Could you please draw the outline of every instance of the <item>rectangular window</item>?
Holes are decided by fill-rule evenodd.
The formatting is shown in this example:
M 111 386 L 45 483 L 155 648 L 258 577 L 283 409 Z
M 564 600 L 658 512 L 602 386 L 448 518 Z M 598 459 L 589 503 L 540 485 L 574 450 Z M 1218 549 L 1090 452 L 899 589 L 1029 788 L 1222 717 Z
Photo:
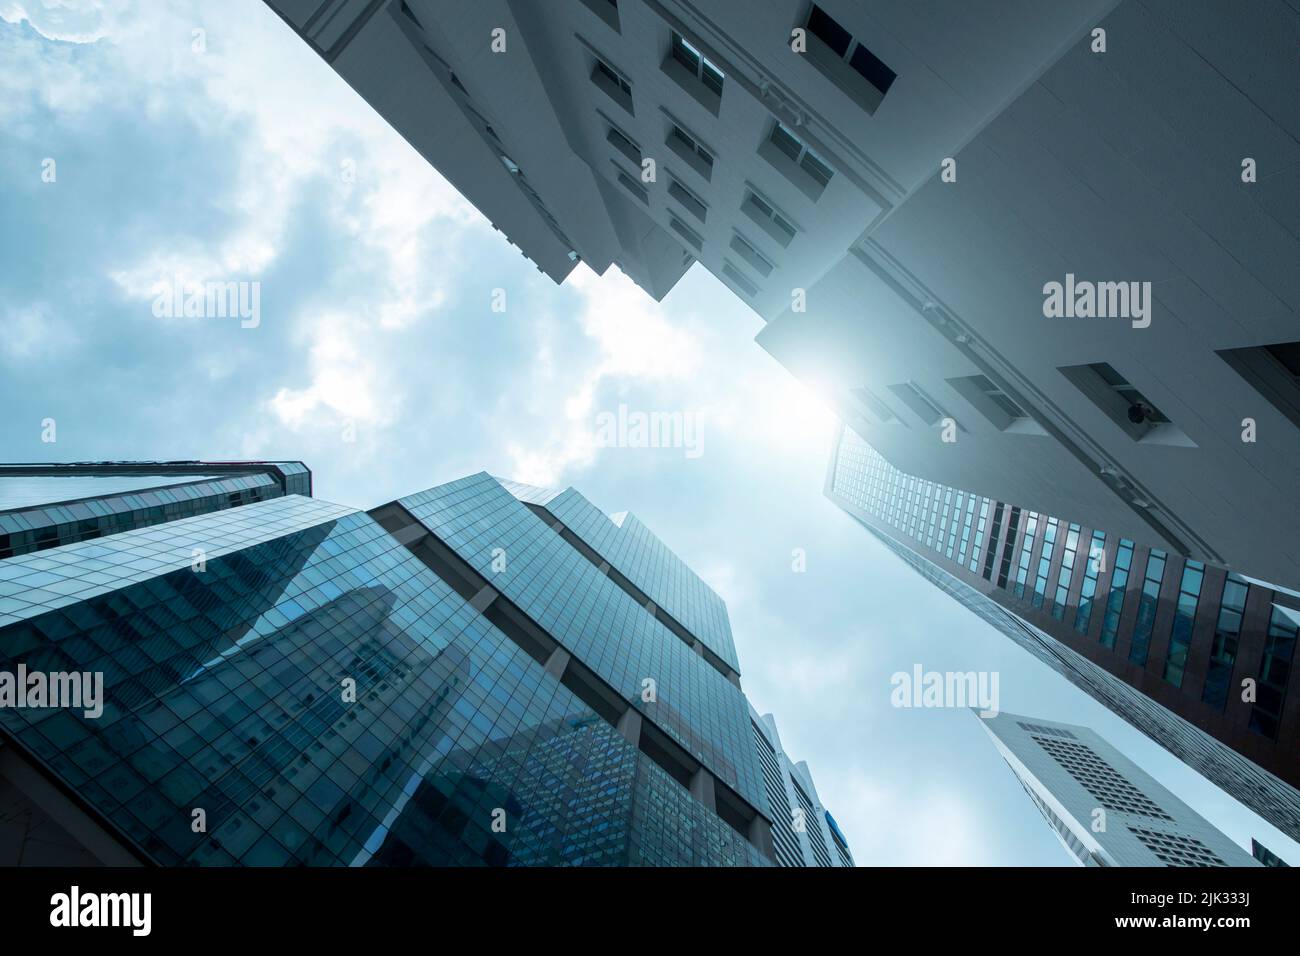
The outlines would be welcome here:
M 832 168 L 825 160 L 810 148 L 788 128 L 779 122 L 775 122 L 767 140 L 760 146 L 759 153 L 812 201 L 817 201 L 833 176 Z
M 996 546 L 1000 535 L 1004 510 L 1004 504 L 998 503 L 995 509 L 982 572 L 982 577 L 986 580 L 991 580 L 991 575 L 996 553 Z
M 981 499 L 980 511 L 976 527 L 976 532 L 973 543 L 968 568 L 973 574 L 979 571 L 979 561 L 987 524 L 990 506 L 991 502 L 987 499 Z
M 1249 582 L 1235 574 L 1229 574 L 1225 580 L 1214 637 L 1211 647 L 1206 679 L 1202 694 L 1203 701 L 1221 712 L 1226 704 L 1232 672 L 1235 665 L 1244 612 L 1249 592 Z
M 698 251 L 702 250 L 702 238 L 678 219 L 674 216 L 670 216 L 670 227 L 681 236 L 690 246 Z
M 619 129 L 611 125 L 606 136 L 608 142 L 639 169 L 643 160 L 643 155 L 639 146 L 629 137 Z
M 757 294 L 758 290 L 757 286 L 742 274 L 741 271 L 729 262 L 724 260 L 723 271 L 724 275 L 728 278 L 749 297 L 753 297 Z
M 1063 367 L 1058 369 L 1070 382 L 1104 414 L 1132 439 L 1139 442 L 1187 447 L 1196 447 L 1189 437 L 1172 423 L 1153 401 L 1133 385 L 1112 366 L 1106 363 L 1094 363 L 1087 365 Z
M 1259 672 L 1256 701 L 1252 709 L 1249 725 L 1252 730 L 1270 738 L 1275 738 L 1282 712 L 1300 621 L 1300 611 L 1274 604 Z
M 708 207 L 690 190 L 686 187 L 675 177 L 669 174 L 668 194 L 701 222 L 706 222 Z
M 806 25 L 810 40 L 806 58 L 870 114 L 874 113 L 898 75 L 815 2 L 811 7 Z
M 751 266 L 766 279 L 774 269 L 773 263 L 760 253 L 751 243 L 738 233 L 733 233 L 730 245 L 731 249 L 735 251 Z
M 949 529 L 949 534 L 947 547 L 945 551 L 945 558 L 952 559 L 956 545 L 958 531 L 963 505 L 963 500 L 964 494 L 960 492 L 957 494 L 955 506 L 952 513 L 952 519 Z M 948 496 L 951 497 L 951 491 Z
M 1263 346 L 1218 351 L 1218 355 L 1280 412 L 1300 428 L 1300 341 L 1277 343 Z
M 1028 516 L 1015 582 L 1014 593 L 1016 597 L 1024 597 L 1028 571 L 1036 536 L 1037 524 L 1039 516 L 1031 512 Z
M 900 424 L 899 420 L 890 407 L 871 391 L 865 387 L 859 387 L 851 391 L 873 415 L 883 424 Z
M 745 199 L 742 205 L 742 211 L 774 240 L 783 247 L 788 247 L 795 236 L 796 230 L 786 217 L 777 212 L 774 206 L 751 189 L 747 189 Z
M 811 176 L 824 188 L 833 176 L 830 166 L 781 123 L 776 123 L 773 128 L 770 139 L 775 146 Z
M 714 153 L 700 143 L 698 139 L 680 126 L 674 123 L 671 128 L 666 143 L 672 150 L 706 180 L 710 180 L 714 162 Z
M 1144 666 L 1148 658 L 1151 634 L 1158 608 L 1158 599 L 1167 560 L 1166 552 L 1154 549 L 1150 553 L 1139 598 L 1138 611 L 1129 652 L 1129 661 Z
M 689 42 L 678 33 L 673 32 L 671 36 L 671 51 L 673 58 L 697 77 L 709 89 L 717 96 L 721 97 L 725 76 L 722 71 Z
M 975 500 L 974 496 L 968 496 L 965 515 L 957 561 L 958 565 L 965 566 L 967 553 L 969 548 L 973 524 Z
M 634 114 L 631 84 L 622 73 L 600 57 L 596 56 L 591 78 L 592 83 L 598 87 L 630 114 Z
M 617 176 L 619 182 L 642 203 L 648 205 L 649 201 L 648 193 L 640 184 L 635 181 L 619 168 Z
M 1056 591 L 1050 610 L 1054 619 L 1063 620 L 1068 604 L 1068 598 L 1074 570 L 1081 527 L 1077 524 L 1071 523 L 1068 528 L 1061 566 L 1059 570 Z
M 907 382 L 888 386 L 926 425 L 935 426 L 939 425 L 949 415 L 915 382 Z
M 1105 533 L 1094 530 L 1092 536 L 1086 561 L 1084 578 L 1081 587 L 1080 601 L 1074 621 L 1074 628 L 1078 633 L 1086 635 L 1090 627 L 1093 600 L 1096 593 L 1100 568 L 1105 552 Z
M 945 379 L 949 385 L 997 429 L 1004 432 L 1045 435 L 1043 428 L 1004 390 L 983 374 Z
M 1126 597 L 1126 591 L 1134 550 L 1134 542 L 1121 538 L 1117 552 L 1107 600 L 1100 642 L 1109 649 L 1114 647 Z
M 1019 527 L 1021 512 L 1020 507 L 1012 506 L 1008 523 L 1008 531 L 1003 548 L 999 569 L 997 584 L 998 588 L 1005 588 L 1010 571 L 1014 547 Z
M 617 0 L 581 0 L 586 6 L 612 29 L 616 32 L 621 32 Z
M 1053 557 L 1059 523 L 1057 518 L 1049 518 L 1044 535 L 1044 541 L 1035 580 L 1034 591 L 1031 602 L 1035 608 L 1042 608 L 1047 588 L 1049 571 Z
M 706 57 L 698 48 L 674 30 L 671 34 L 669 55 L 662 64 L 662 71 L 696 101 L 715 116 L 719 115 L 722 94 L 725 78 L 723 71 Z
M 1183 675 L 1192 638 L 1192 633 L 1204 576 L 1204 564 L 1187 559 L 1182 573 L 1176 607 L 1164 669 L 1163 679 L 1176 686 L 1181 686 Z

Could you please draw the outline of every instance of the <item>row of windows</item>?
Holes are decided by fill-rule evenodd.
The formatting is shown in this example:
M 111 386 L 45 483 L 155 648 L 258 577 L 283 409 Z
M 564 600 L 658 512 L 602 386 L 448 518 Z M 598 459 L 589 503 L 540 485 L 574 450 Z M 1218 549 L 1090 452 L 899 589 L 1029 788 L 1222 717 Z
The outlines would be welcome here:
M 1134 441 L 1185 446 L 1192 442 L 1151 399 L 1106 362 L 1058 368 L 1059 372 Z M 1282 413 L 1300 427 L 1300 342 L 1285 342 L 1218 353 Z M 1000 431 L 1041 434 L 1041 429 L 1032 427 L 1033 419 L 1017 400 L 983 374 L 946 379 L 951 386 Z M 906 384 L 911 393 L 901 392 L 903 386 L 890 386 L 928 426 L 947 416 L 933 399 L 927 396 L 919 407 L 912 394 L 920 390 L 916 382 Z M 882 423 L 901 424 L 901 419 L 878 398 L 868 405 Z
M 834 490 L 925 545 L 941 552 L 972 572 L 979 572 L 981 552 L 984 556 L 983 576 L 990 581 L 1006 512 L 1005 505 L 976 497 L 898 472 L 846 430 L 836 467 Z M 1051 598 L 1046 594 L 1059 526 L 1056 519 L 1028 512 L 1010 586 L 1012 593 L 1064 622 L 1079 559 L 1083 529 L 1073 522 L 1066 527 L 1062 555 Z M 1089 634 L 1095 604 L 1100 601 L 1104 612 L 1098 641 L 1109 650 L 1115 648 L 1124 611 L 1135 551 L 1134 541 L 1119 539 L 1108 586 L 1099 598 L 1099 580 L 1107 559 L 1105 532 L 1093 531 L 1084 557 L 1078 607 L 1072 624 L 1076 633 Z M 1259 668 L 1258 695 L 1251 712 L 1250 728 L 1266 736 L 1276 737 L 1300 618 L 1300 612 L 1275 604 L 1266 649 Z M 1247 580 L 1230 573 L 1224 583 L 1201 699 L 1220 711 L 1226 705 L 1249 589 Z M 1205 564 L 1188 559 L 1182 567 L 1161 676 L 1175 686 L 1182 686 L 1204 582 Z M 1159 597 L 1169 561 L 1165 551 L 1151 550 L 1143 569 L 1128 656 L 1133 663 L 1146 665 L 1154 633 Z M 1019 510 L 1012 507 L 1003 552 L 1004 573 L 1015 548 Z M 1039 535 L 1043 541 L 1032 593 L 1028 593 L 1029 569 Z M 986 547 L 984 541 L 991 503 L 993 516 Z M 1008 587 L 999 574 L 999 587 Z
M 819 6 L 811 5 L 805 26 L 812 54 L 807 58 L 836 83 L 849 86 L 852 98 L 863 103 L 859 83 L 872 91 L 871 104 L 864 103 L 872 113 L 897 76 L 859 40 Z M 831 163 L 786 125 L 774 120 L 758 152 L 815 202 L 834 176 Z M 673 29 L 663 70 L 714 115 L 718 115 L 726 79 L 725 72 L 685 36 Z M 742 261 L 741 265 L 724 257 L 722 273 L 749 298 L 757 293 L 760 280 L 768 278 L 776 266 L 749 238 L 734 231 L 728 246 Z M 799 230 L 792 219 L 755 188 L 747 188 L 740 210 L 782 248 L 788 247 Z M 665 143 L 706 181 L 710 181 L 716 156 L 696 135 L 673 120 Z M 594 58 L 592 82 L 634 117 L 633 81 L 606 57 L 588 47 Z M 669 176 L 669 194 L 699 222 L 706 220 L 707 204 L 676 177 Z M 633 138 L 610 122 L 607 138 L 624 155 L 639 165 L 645 156 Z M 669 227 L 697 253 L 703 251 L 704 238 L 680 217 L 669 214 Z M 622 32 L 616 4 L 603 0 L 585 0 L 588 7 L 617 32 Z M 648 193 L 623 172 L 616 179 L 641 202 L 648 202 Z M 847 72 L 828 67 L 833 60 L 847 65 Z

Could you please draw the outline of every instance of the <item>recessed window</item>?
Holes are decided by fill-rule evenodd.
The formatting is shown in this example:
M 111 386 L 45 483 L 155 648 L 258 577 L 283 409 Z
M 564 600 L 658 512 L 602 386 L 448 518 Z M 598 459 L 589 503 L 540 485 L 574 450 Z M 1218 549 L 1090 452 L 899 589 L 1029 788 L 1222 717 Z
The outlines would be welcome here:
M 703 85 L 717 96 L 721 96 L 725 78 L 723 72 L 711 62 L 695 47 L 678 33 L 673 32 L 671 36 L 671 54 L 674 60 L 681 64 L 701 81 Z
M 707 217 L 707 205 L 686 187 L 682 185 L 678 179 L 670 174 L 668 190 L 669 195 L 686 209 L 701 222 L 705 222 Z
M 1001 431 L 1043 435 L 1045 431 L 1028 414 L 1015 399 L 985 375 L 978 374 L 964 377 L 947 379 L 949 384 L 993 425 Z
M 1167 564 L 1167 552 L 1153 548 L 1149 554 L 1144 578 L 1139 596 L 1138 612 L 1131 637 L 1129 656 L 1130 662 L 1144 666 L 1148 659 L 1151 635 L 1158 608 L 1158 600 Z
M 1180 588 L 1175 607 L 1175 614 L 1166 655 L 1163 678 L 1175 686 L 1181 686 L 1192 641 L 1192 632 L 1198 608 L 1205 568 L 1203 563 L 1188 559 L 1185 563 L 1180 582 Z
M 914 412 L 928 425 L 937 426 L 945 419 L 951 417 L 938 403 L 915 382 L 908 382 L 888 386 L 892 391 Z
M 769 276 L 774 268 L 773 263 L 760 253 L 751 243 L 738 233 L 734 233 L 729 246 L 740 255 L 750 265 L 765 278 Z
M 617 171 L 617 178 L 620 183 L 642 203 L 648 205 L 650 200 L 646 189 L 630 177 L 615 164 L 615 168 Z
M 760 146 L 759 154 L 778 170 L 795 186 L 812 200 L 817 201 L 834 174 L 829 164 L 792 131 L 779 122 L 774 122 L 768 137 Z
M 631 162 L 640 168 L 643 158 L 642 150 L 634 141 L 619 129 L 611 124 L 606 138 L 609 143 Z
M 703 241 L 701 237 L 683 223 L 676 216 L 670 216 L 670 226 L 676 232 L 692 247 L 698 251 L 702 250 Z
M 1270 345 L 1218 351 L 1219 356 L 1226 362 L 1280 412 L 1300 428 L 1300 342 L 1282 342 Z
M 774 126 L 770 137 L 773 144 L 782 152 L 798 164 L 824 187 L 830 180 L 833 174 L 829 166 L 810 148 L 778 121 Z
M 758 290 L 757 286 L 745 276 L 741 271 L 728 261 L 724 260 L 723 269 L 723 273 L 728 279 L 748 296 L 752 297 L 756 295 Z
M 1189 437 L 1172 423 L 1156 404 L 1108 363 L 1094 363 L 1087 365 L 1063 367 L 1058 370 L 1108 417 L 1134 440 L 1146 443 L 1191 447 L 1196 447 Z
M 630 95 L 631 91 L 630 83 L 627 81 L 610 66 L 599 58 L 596 62 L 596 70 L 603 75 L 613 83 L 618 86 L 626 93 Z
M 698 139 L 680 126 L 675 123 L 671 126 L 666 142 L 669 147 L 707 181 L 711 179 L 714 162 L 714 153 L 701 144 Z
M 1220 602 L 1214 637 L 1210 647 L 1209 660 L 1201 699 L 1221 713 L 1228 698 L 1231 676 L 1235 664 L 1250 585 L 1248 580 L 1234 573 L 1229 573 L 1226 578 Z
M 745 199 L 742 205 L 742 211 L 771 237 L 783 247 L 788 247 L 795 236 L 797 230 L 785 216 L 778 212 L 772 204 L 751 189 L 747 189 Z
M 1300 610 L 1274 603 L 1272 608 L 1263 655 L 1257 671 L 1259 675 L 1256 700 L 1252 708 L 1249 724 L 1251 730 L 1270 738 L 1275 738 L 1281 721 L 1286 692 L 1300 632 Z
M 582 0 L 584 5 L 616 32 L 620 32 L 620 25 L 619 12 L 617 0 Z
M 820 45 L 809 43 L 808 59 L 825 73 L 866 110 L 873 113 L 898 76 L 860 41 L 817 4 L 812 4 L 806 27 L 811 39 L 820 41 Z M 825 52 L 832 54 L 835 59 L 819 55 Z
M 591 81 L 630 114 L 634 114 L 632 91 L 631 85 L 624 75 L 597 54 L 591 76 Z
M 865 387 L 860 387 L 852 390 L 852 394 L 883 424 L 901 424 L 900 420 L 894 413 L 887 404 L 871 391 Z

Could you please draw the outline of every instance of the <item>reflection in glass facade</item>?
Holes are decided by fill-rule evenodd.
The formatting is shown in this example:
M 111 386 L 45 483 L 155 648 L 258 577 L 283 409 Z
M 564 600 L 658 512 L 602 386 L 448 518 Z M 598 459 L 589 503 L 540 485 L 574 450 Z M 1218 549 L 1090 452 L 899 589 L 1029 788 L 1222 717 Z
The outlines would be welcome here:
M 286 494 L 311 495 L 311 474 L 301 462 L 262 462 L 207 464 L 192 462 L 153 462 L 137 464 L 121 463 L 65 465 L 0 465 L 0 559 L 236 506 Z
M 768 801 L 725 608 L 719 598 L 633 516 L 611 520 L 573 491 L 539 493 L 480 474 L 421 493 L 368 514 L 283 490 L 260 500 L 216 502 L 203 514 L 103 528 L 101 535 L 0 559 L 0 672 L 102 673 L 104 710 L 97 719 L 70 707 L 0 707 L 0 738 L 85 811 L 91 822 L 140 861 L 168 865 L 511 865 L 771 865 L 776 863 Z M 169 489 L 134 489 L 121 495 L 164 495 Z M 394 531 L 393 514 L 409 515 L 410 524 Z M 289 478 L 310 489 L 306 469 Z M 258 480 L 248 474 L 201 481 Z
M 1074 523 L 1028 511 L 1007 503 L 951 489 L 898 471 L 849 429 L 842 428 L 831 458 L 825 489 L 829 498 L 930 581 L 1291 837 L 1300 837 L 1300 694 L 1289 691 L 1295 679 L 1291 663 L 1300 626 L 1300 595 L 1241 578 L 1235 574 Z M 969 499 L 965 512 L 957 508 L 932 531 L 923 520 L 927 502 L 946 499 L 950 492 Z M 940 544 L 949 540 L 959 521 L 962 544 L 954 560 Z M 969 557 L 962 553 L 970 536 Z

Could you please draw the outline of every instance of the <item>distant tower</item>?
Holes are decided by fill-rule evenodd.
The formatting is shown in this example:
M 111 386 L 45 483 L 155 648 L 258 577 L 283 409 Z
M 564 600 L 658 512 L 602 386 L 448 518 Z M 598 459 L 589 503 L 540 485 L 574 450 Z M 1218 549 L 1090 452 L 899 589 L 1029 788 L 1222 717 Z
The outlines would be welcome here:
M 1003 713 L 994 718 L 981 718 L 990 737 L 1032 800 L 1072 856 L 1084 866 L 1147 866 L 1192 867 L 1257 866 L 1257 861 L 1089 728 Z

